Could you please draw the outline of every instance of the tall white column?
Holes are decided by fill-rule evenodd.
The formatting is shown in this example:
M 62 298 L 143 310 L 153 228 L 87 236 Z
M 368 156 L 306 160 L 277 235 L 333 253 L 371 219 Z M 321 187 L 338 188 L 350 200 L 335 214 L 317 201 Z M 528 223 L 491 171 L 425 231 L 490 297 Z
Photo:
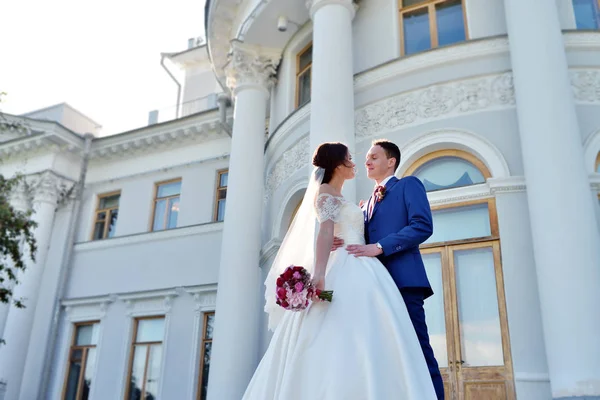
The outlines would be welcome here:
M 30 209 L 30 206 L 26 188 L 24 184 L 19 184 L 17 188 L 14 190 L 10 198 L 10 202 L 13 208 L 17 211 L 25 212 Z M 10 308 L 10 304 L 1 303 L 0 306 L 0 339 L 4 338 L 3 337 L 7 319 Z M 11 281 L 5 281 L 5 287 L 10 286 L 9 289 L 12 290 L 14 286 L 14 281 L 10 280 Z M 9 268 L 14 267 L 11 259 L 6 257 L 5 262 Z
M 28 262 L 26 269 L 19 279 L 20 283 L 14 289 L 14 298 L 23 298 L 26 308 L 20 309 L 12 307 L 9 311 L 4 333 L 6 344 L 0 348 L 0 379 L 7 383 L 5 400 L 15 400 L 19 398 L 19 393 L 26 356 L 38 298 L 39 288 L 44 267 L 52 229 L 58 194 L 58 181 L 51 173 L 44 173 L 35 184 L 33 203 L 34 214 L 33 218 L 38 224 L 34 234 L 37 242 L 36 263 Z
M 596 224 L 588 174 L 585 168 L 582 142 L 568 72 L 568 66 L 555 2 L 540 0 L 505 0 L 505 6 L 516 97 L 522 151 L 527 187 L 527 191 L 546 350 L 553 399 L 600 399 L 600 338 L 600 233 Z
M 225 215 L 216 307 L 215 323 L 208 391 L 209 400 L 241 399 L 257 365 L 260 341 L 259 328 L 262 310 L 260 296 L 262 284 L 260 277 L 261 222 L 264 173 L 263 169 L 266 108 L 272 81 L 280 54 L 269 54 L 238 42 L 234 42 L 231 60 L 227 68 L 228 84 L 232 89 L 235 100 L 234 121 L 230 157 L 227 200 Z
M 311 80 L 310 156 L 320 143 L 337 141 L 345 143 L 349 148 L 352 155 L 361 163 L 363 155 L 355 155 L 354 92 L 352 42 L 352 21 L 355 15 L 356 6 L 352 0 L 309 0 L 307 4 L 313 23 L 313 32 Z M 344 195 L 352 201 L 355 197 L 355 185 L 352 181 L 345 184 Z

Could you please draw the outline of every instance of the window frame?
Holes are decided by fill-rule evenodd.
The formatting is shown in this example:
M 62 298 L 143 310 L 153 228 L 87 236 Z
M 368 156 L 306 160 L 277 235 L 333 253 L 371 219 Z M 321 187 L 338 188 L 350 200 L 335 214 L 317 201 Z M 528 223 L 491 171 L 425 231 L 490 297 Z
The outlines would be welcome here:
M 72 332 L 71 339 L 66 362 L 66 369 L 64 375 L 63 387 L 61 395 L 61 399 L 65 399 L 71 363 L 72 355 L 73 351 L 77 349 L 82 349 L 82 355 L 81 362 L 82 368 L 79 375 L 75 399 L 79 400 L 82 395 L 82 385 L 86 370 L 86 365 L 88 353 L 90 348 L 97 348 L 99 344 L 80 346 L 76 345 L 77 332 L 78 328 L 82 326 L 100 324 L 101 320 L 93 320 L 89 321 L 85 321 L 77 322 L 72 324 L 73 327 Z
M 454 0 L 425 0 L 413 5 L 405 7 L 403 5 L 403 0 L 398 0 L 399 31 L 400 35 L 400 43 L 401 49 L 400 53 L 401 57 L 406 56 L 405 47 L 404 32 L 403 15 L 414 11 L 426 8 L 428 13 L 429 21 L 429 28 L 431 45 L 428 50 L 439 48 L 439 34 L 437 26 L 437 22 L 436 5 L 452 1 Z M 469 35 L 465 3 L 466 0 L 460 0 L 463 13 L 463 22 L 465 34 L 465 41 L 469 41 Z M 410 55 L 417 54 L 419 53 L 408 54 Z
M 181 185 L 179 193 L 176 195 L 167 196 L 158 198 L 158 191 L 160 186 L 167 184 L 178 182 L 182 183 L 182 177 L 167 180 L 154 183 L 153 208 L 150 221 L 149 232 L 157 232 L 164 231 L 177 228 L 167 228 L 167 219 L 170 201 L 170 200 L 174 198 L 179 197 L 181 202 L 181 189 L 182 185 Z M 167 206 L 165 209 L 165 214 L 163 217 L 163 228 L 155 230 L 154 227 L 154 222 L 156 214 L 156 208 L 158 201 L 167 199 Z
M 120 202 L 121 190 L 117 190 L 115 191 L 99 194 L 98 194 L 96 198 L 96 202 L 94 218 L 90 238 L 91 241 L 102 240 L 109 239 L 107 237 L 110 218 L 109 211 L 110 213 L 115 210 L 119 210 L 120 206 Z M 98 214 L 102 212 L 107 212 L 107 217 L 104 222 L 104 228 L 102 238 L 98 239 L 94 238 L 96 224 L 99 222 L 98 218 Z M 103 198 L 111 197 L 119 194 L 119 204 L 115 207 L 111 207 L 102 209 L 98 209 Z
M 221 180 L 222 175 L 226 173 L 229 174 L 229 168 L 226 168 L 218 170 L 217 171 L 216 185 L 214 198 L 213 217 L 213 222 L 222 222 L 225 220 L 220 221 L 218 218 L 219 210 L 219 192 L 223 191 L 227 192 L 228 186 L 220 186 Z M 227 197 L 227 193 L 225 199 L 225 201 Z M 229 182 L 229 175 L 228 180 Z
M 206 330 L 209 316 L 214 316 L 216 311 L 208 311 L 203 313 L 202 338 L 201 336 L 200 344 L 201 348 L 200 353 L 200 358 L 198 378 L 197 393 L 196 400 L 201 400 L 203 376 L 204 374 L 204 364 L 205 348 L 205 344 L 209 342 L 212 343 L 214 338 L 208 339 L 206 337 Z
M 429 153 L 419 158 L 404 172 L 404 176 L 413 175 L 420 167 L 429 162 L 439 158 L 448 157 L 453 157 L 462 159 L 470 163 L 478 169 L 486 180 L 492 177 L 491 173 L 485 164 L 478 158 L 470 153 L 462 150 L 450 149 L 440 150 Z M 450 190 L 448 189 L 440 189 L 443 190 Z
M 312 66 L 313 62 L 312 57 L 310 62 L 304 69 L 300 70 L 300 60 L 301 56 L 305 54 L 310 48 L 312 53 L 313 42 L 311 40 L 304 48 L 297 53 L 296 58 L 296 79 L 295 102 L 295 107 L 296 109 L 306 104 L 310 103 L 311 100 L 305 101 L 304 103 L 300 104 L 300 79 L 306 72 L 310 70 L 312 74 Z M 312 100 L 312 75 L 311 76 L 311 98 Z
M 447 209 L 456 209 L 476 205 L 487 204 L 488 208 L 488 214 L 490 226 L 490 235 L 483 237 L 476 237 L 465 239 L 458 239 L 449 241 L 428 243 L 420 244 L 420 249 L 424 249 L 445 246 L 449 246 L 463 244 L 470 244 L 491 241 L 500 239 L 498 219 L 495 198 L 491 197 L 490 198 L 444 204 L 431 207 L 432 214 L 436 211 Z
M 133 324 L 134 322 L 133 331 L 129 347 L 129 356 L 127 373 L 127 377 L 125 381 L 125 393 L 124 400 L 128 400 L 130 395 L 131 382 L 131 378 L 136 345 L 148 345 L 144 368 L 144 376 L 142 382 L 141 398 L 143 399 L 145 395 L 146 378 L 148 370 L 149 351 L 150 351 L 152 345 L 160 344 L 164 350 L 165 336 L 167 320 L 166 315 L 153 315 L 151 316 L 142 316 L 133 318 Z M 149 342 L 138 342 L 136 341 L 139 325 L 139 321 L 144 320 L 150 320 L 152 319 L 163 319 L 164 323 L 163 339 L 161 341 Z M 164 352 L 161 355 L 161 366 L 164 361 Z
M 422 249 L 459 244 L 467 244 L 500 239 L 496 202 L 494 197 L 488 197 L 488 198 L 465 201 L 454 202 L 431 207 L 432 212 L 445 209 L 458 208 L 487 203 L 491 235 L 484 237 L 454 240 L 445 242 L 438 242 L 423 244 L 419 247 Z M 412 175 L 422 166 L 436 159 L 447 157 L 452 157 L 461 159 L 470 163 L 480 171 L 486 181 L 492 176 L 486 165 L 478 158 L 472 154 L 463 150 L 451 149 L 444 149 L 431 152 L 422 156 L 410 165 L 405 172 L 403 176 L 408 176 Z M 472 186 L 483 185 L 483 182 L 478 184 L 448 189 L 442 189 L 435 192 L 441 192 L 449 190 L 454 190 Z

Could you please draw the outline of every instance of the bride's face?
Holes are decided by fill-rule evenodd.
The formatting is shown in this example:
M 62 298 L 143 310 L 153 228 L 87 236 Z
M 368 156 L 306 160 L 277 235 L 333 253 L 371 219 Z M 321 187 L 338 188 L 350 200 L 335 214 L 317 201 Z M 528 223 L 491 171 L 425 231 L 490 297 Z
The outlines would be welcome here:
M 340 165 L 337 168 L 339 172 L 338 173 L 346 180 L 354 178 L 356 173 L 355 164 L 352 160 L 352 156 L 348 153 L 344 162 Z

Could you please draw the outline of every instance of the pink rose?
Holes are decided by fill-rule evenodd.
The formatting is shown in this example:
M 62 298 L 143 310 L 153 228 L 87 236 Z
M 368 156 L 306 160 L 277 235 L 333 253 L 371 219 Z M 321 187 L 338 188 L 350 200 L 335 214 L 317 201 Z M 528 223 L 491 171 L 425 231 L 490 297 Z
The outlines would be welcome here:
M 303 276 L 299 273 L 301 272 L 297 272 L 297 271 L 293 273 L 293 278 L 297 279 L 301 279 L 302 277 Z
M 304 288 L 304 284 L 301 282 L 297 282 L 294 287 L 296 291 L 297 292 L 301 292 Z

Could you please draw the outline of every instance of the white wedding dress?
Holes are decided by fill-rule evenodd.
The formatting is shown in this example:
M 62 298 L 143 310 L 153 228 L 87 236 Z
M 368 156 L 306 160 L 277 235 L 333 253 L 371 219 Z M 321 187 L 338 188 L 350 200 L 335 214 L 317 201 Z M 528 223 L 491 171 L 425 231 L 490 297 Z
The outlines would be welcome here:
M 332 302 L 314 303 L 306 310 L 299 312 L 285 311 L 276 329 L 266 352 L 245 392 L 243 399 L 252 400 L 435 400 L 436 396 L 428 368 L 401 294 L 388 272 L 378 259 L 369 257 L 353 257 L 342 247 L 329 255 L 324 289 L 334 291 Z M 341 198 L 322 193 L 316 200 L 318 221 L 334 220 L 335 235 L 340 237 L 348 244 L 364 244 L 364 231 L 363 213 L 360 207 Z

